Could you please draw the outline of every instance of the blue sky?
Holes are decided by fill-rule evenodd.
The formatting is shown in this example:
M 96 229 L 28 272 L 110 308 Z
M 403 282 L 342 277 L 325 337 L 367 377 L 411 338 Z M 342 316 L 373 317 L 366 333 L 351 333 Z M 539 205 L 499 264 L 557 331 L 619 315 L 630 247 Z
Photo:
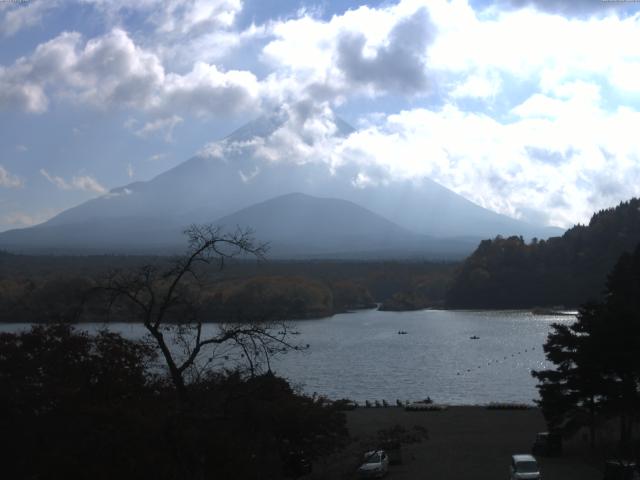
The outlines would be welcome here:
M 427 176 L 483 206 L 521 219 L 563 226 L 586 221 L 592 212 L 640 194 L 640 145 L 635 128 L 640 122 L 640 10 L 633 2 L 503 0 L 492 2 L 457 0 L 340 1 L 188 0 L 32 0 L 0 4 L 0 231 L 39 223 L 63 210 L 122 185 L 148 179 L 190 157 L 255 117 L 280 107 L 304 113 L 304 128 L 281 131 L 274 145 L 287 152 L 300 152 L 331 167 L 348 161 L 362 170 L 356 181 L 362 184 Z M 334 138 L 336 113 L 358 128 L 350 137 Z M 282 161 L 271 153 L 267 161 Z

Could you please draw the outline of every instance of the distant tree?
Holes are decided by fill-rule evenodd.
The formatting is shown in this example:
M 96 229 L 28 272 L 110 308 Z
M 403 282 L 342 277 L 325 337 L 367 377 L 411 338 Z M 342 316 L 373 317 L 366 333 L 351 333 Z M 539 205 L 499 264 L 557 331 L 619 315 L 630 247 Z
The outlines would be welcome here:
M 133 319 L 141 322 L 153 338 L 165 361 L 172 381 L 180 398 L 185 401 L 187 394 L 187 374 L 200 375 L 198 359 L 206 348 L 207 366 L 234 357 L 244 362 L 252 373 L 256 372 L 263 363 L 268 363 L 271 356 L 279 352 L 298 348 L 287 341 L 287 325 L 278 318 L 258 318 L 242 323 L 217 323 L 213 325 L 203 325 L 207 318 L 202 318 L 200 297 L 207 283 L 212 280 L 206 267 L 212 265 L 219 271 L 224 267 L 225 261 L 235 257 L 249 256 L 262 259 L 266 251 L 266 245 L 256 243 L 250 230 L 238 230 L 233 233 L 224 233 L 220 228 L 209 225 L 193 225 L 185 231 L 188 241 L 188 248 L 186 254 L 175 259 L 170 266 L 164 269 L 156 265 L 146 265 L 136 270 L 118 271 L 111 273 L 99 290 L 106 293 L 111 312 L 131 314 Z
M 531 372 L 540 382 L 538 386 L 541 396 L 540 405 L 550 425 L 559 425 L 579 418 L 580 412 L 587 412 L 593 440 L 596 413 L 620 417 L 620 441 L 623 446 L 627 446 L 631 438 L 632 425 L 640 412 L 640 330 L 640 245 L 633 254 L 623 254 L 608 277 L 604 302 L 586 304 L 581 307 L 576 322 L 570 325 L 555 324 L 544 347 L 547 359 L 555 365 L 555 369 Z

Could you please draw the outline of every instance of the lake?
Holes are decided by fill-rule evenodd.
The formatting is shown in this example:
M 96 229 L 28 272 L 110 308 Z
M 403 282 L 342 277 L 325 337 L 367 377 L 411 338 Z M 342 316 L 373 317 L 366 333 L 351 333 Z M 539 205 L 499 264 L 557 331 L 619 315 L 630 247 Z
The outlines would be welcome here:
M 383 312 L 375 310 L 364 310 L 321 319 L 294 322 L 293 329 L 301 333 L 292 338 L 302 344 L 309 344 L 309 349 L 302 352 L 290 352 L 274 360 L 272 366 L 274 371 L 309 393 L 315 392 L 333 399 L 350 398 L 360 402 L 382 400 L 394 403 L 396 399 L 413 401 L 430 397 L 438 403 L 459 404 L 483 404 L 491 402 L 512 402 L 531 403 L 539 396 L 529 371 L 546 367 L 542 346 L 553 322 L 573 322 L 573 316 L 536 315 L 523 311 L 462 311 L 428 310 L 409 312 Z M 112 324 L 111 328 L 130 338 L 140 338 L 145 332 L 140 324 Z M 10 331 L 26 327 L 18 324 L 3 324 L 0 330 Z M 98 325 L 89 325 L 90 330 Z

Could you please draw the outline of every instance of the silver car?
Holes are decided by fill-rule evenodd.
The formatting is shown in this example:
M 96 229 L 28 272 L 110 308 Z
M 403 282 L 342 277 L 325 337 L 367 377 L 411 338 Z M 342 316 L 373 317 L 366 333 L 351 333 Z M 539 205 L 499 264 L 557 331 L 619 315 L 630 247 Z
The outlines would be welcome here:
M 358 472 L 360 478 L 379 478 L 384 476 L 388 471 L 389 460 L 388 456 L 384 450 L 372 450 L 374 451 L 369 451 L 364 454 L 364 463 L 359 467 Z
M 538 464 L 536 460 L 532 455 L 526 454 L 517 454 L 511 456 L 510 475 L 510 480 L 539 480 L 542 478 Z

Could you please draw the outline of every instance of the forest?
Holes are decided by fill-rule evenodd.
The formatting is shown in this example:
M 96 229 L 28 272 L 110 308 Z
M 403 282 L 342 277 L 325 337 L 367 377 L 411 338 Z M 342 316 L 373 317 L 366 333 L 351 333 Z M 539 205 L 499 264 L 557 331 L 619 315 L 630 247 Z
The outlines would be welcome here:
M 200 300 L 208 322 L 240 320 L 265 307 L 278 308 L 281 316 L 292 319 L 317 318 L 353 309 L 374 307 L 379 303 L 383 309 L 400 310 L 441 307 L 456 263 L 420 261 L 409 262 L 395 261 L 270 261 L 267 253 L 264 261 L 241 259 L 227 261 L 221 271 L 216 265 L 209 268 L 210 282 L 204 290 Z M 163 266 L 172 260 L 168 257 L 99 255 L 93 256 L 53 256 L 17 255 L 0 251 L 0 321 L 42 323 L 61 321 L 103 321 L 107 319 L 103 299 L 88 294 L 114 271 L 126 271 L 148 265 Z M 127 320 L 125 312 L 121 312 L 120 321 Z
M 451 308 L 481 308 L 496 309 L 550 307 L 560 306 L 573 308 L 589 300 L 599 300 L 604 290 L 606 276 L 623 253 L 633 251 L 640 240 L 640 199 L 634 198 L 615 207 L 597 212 L 592 217 L 588 225 L 577 225 L 570 229 L 561 237 L 526 242 L 522 237 L 498 237 L 492 240 L 484 240 L 459 268 L 446 295 L 446 305 Z

